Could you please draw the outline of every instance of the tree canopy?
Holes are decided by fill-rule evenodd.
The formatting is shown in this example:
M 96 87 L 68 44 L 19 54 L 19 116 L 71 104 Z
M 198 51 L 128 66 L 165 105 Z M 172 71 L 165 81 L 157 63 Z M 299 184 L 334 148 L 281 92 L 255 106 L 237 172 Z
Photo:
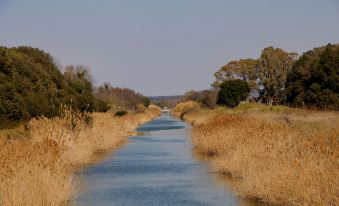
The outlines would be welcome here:
M 69 86 L 76 92 L 77 96 L 75 104 L 82 111 L 87 111 L 91 112 L 96 111 L 107 111 L 109 108 L 107 104 L 101 99 L 96 97 L 94 94 L 93 82 L 93 78 L 91 74 L 88 66 L 82 65 L 69 65 L 65 67 L 64 76 Z
M 226 80 L 235 79 L 240 79 L 246 81 L 248 81 L 252 89 L 257 89 L 257 82 L 258 76 L 257 67 L 258 61 L 250 58 L 248 59 L 232 60 L 217 71 L 214 75 L 216 79 L 216 81 L 211 85 L 217 89 L 220 85 L 222 83 Z
M 288 73 L 291 71 L 293 63 L 294 63 L 298 56 L 297 53 L 292 52 L 290 53 L 278 48 L 270 47 L 266 47 L 268 48 L 264 48 L 260 57 L 258 60 L 259 74 L 258 72 L 259 78 L 264 88 L 262 93 L 263 99 L 270 103 L 270 104 L 274 102 L 277 103 L 281 102 L 283 98 L 283 92 L 285 85 Z
M 15 121 L 40 116 L 52 117 L 59 114 L 61 104 L 68 105 L 72 105 L 82 110 L 90 111 L 94 111 L 98 110 L 98 105 L 103 106 L 103 102 L 95 98 L 92 94 L 92 86 L 89 82 L 85 91 L 80 91 L 76 89 L 75 85 L 72 85 L 72 81 L 68 81 L 59 70 L 55 64 L 51 55 L 37 48 L 25 47 L 10 48 L 0 47 L 0 119 L 6 119 Z
M 295 62 L 292 69 L 287 78 L 286 89 L 287 101 L 294 106 L 300 106 L 305 105 L 309 107 L 327 108 L 334 109 L 338 109 L 339 103 L 339 44 L 335 45 L 329 45 L 311 50 L 303 54 L 298 61 Z
M 240 102 L 245 100 L 248 96 L 250 91 L 250 87 L 248 83 L 245 81 L 238 79 L 234 79 L 236 80 L 227 80 L 223 82 L 220 86 L 220 88 L 217 99 L 217 104 L 222 105 L 228 106 L 229 107 L 233 107 L 237 106 Z
M 216 81 L 211 85 L 215 88 L 219 88 L 222 82 L 226 80 L 239 79 L 247 82 L 253 92 L 255 90 L 262 95 L 260 95 L 260 100 L 270 103 L 281 103 L 284 98 L 284 92 L 287 75 L 290 71 L 294 62 L 298 57 L 297 53 L 284 51 L 283 49 L 271 47 L 267 47 L 262 50 L 261 56 L 257 59 L 253 59 L 249 58 L 247 59 L 233 60 L 231 61 L 220 69 L 214 74 Z

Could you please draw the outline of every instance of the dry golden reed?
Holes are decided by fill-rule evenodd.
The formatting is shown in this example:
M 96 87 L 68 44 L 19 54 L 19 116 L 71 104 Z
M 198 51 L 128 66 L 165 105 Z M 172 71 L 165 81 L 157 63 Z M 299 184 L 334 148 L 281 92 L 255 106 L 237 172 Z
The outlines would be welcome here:
M 193 112 L 199 110 L 200 106 L 199 104 L 193 101 L 186 101 L 188 102 L 183 102 L 176 105 L 176 107 L 172 110 L 172 114 L 179 117 L 183 118 L 184 116 L 185 115 Z
M 199 152 L 210 155 L 214 166 L 222 173 L 230 175 L 238 179 L 237 188 L 241 195 L 273 204 L 292 205 L 311 205 L 330 206 L 339 205 L 339 114 L 335 112 L 325 112 L 297 111 L 286 116 L 286 113 L 274 112 L 269 110 L 265 112 L 240 112 L 217 110 L 195 112 L 187 115 L 184 118 L 194 124 L 192 138 L 193 143 Z
M 152 109 L 138 114 L 131 114 L 121 117 L 116 117 L 111 113 L 94 113 L 89 115 L 93 121 L 85 124 L 81 116 L 74 117 L 69 110 L 63 117 L 32 119 L 29 124 L 28 136 L 17 140 L 7 140 L 0 137 L 0 206 L 54 206 L 67 205 L 76 193 L 76 186 L 74 177 L 74 173 L 77 168 L 91 162 L 94 153 L 98 151 L 116 147 L 123 142 L 131 135 L 138 125 L 151 120 L 154 116 L 159 114 L 160 109 L 157 110 L 153 105 Z

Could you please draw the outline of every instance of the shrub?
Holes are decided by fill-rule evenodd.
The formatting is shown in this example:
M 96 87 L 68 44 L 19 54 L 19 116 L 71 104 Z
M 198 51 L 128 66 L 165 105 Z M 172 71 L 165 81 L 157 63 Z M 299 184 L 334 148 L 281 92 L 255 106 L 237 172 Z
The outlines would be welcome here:
M 203 107 L 211 108 L 215 108 L 217 106 L 217 102 L 216 104 L 218 91 L 219 90 L 213 89 L 209 90 L 197 91 L 192 90 L 187 92 L 182 96 L 181 101 L 182 102 L 186 102 L 190 101 L 197 102 Z
M 218 94 L 217 100 L 217 104 L 222 105 L 224 105 L 230 107 L 234 107 L 238 105 L 239 103 L 247 98 L 250 91 L 250 88 L 247 82 L 242 80 L 237 79 L 235 80 L 228 80 L 223 82 L 220 86 L 220 90 Z
M 105 102 L 99 99 L 97 99 L 96 104 L 96 111 L 101 112 L 106 112 L 110 109 L 110 105 L 109 105 Z
M 154 114 L 160 115 L 161 113 L 161 108 L 155 105 L 152 104 L 148 106 L 148 109 Z
M 186 101 L 188 102 L 183 102 L 176 105 L 172 112 L 173 114 L 174 115 L 180 117 L 182 120 L 184 117 L 184 115 L 195 112 L 196 111 L 200 109 L 200 105 L 196 102 L 190 101 Z
M 217 106 L 217 102 L 218 90 L 214 89 L 210 90 L 205 90 L 201 92 L 201 95 L 198 101 L 201 105 L 203 107 L 211 108 L 212 109 L 216 107 Z
M 127 115 L 127 111 L 117 111 L 116 113 L 115 111 L 115 116 L 119 117 Z

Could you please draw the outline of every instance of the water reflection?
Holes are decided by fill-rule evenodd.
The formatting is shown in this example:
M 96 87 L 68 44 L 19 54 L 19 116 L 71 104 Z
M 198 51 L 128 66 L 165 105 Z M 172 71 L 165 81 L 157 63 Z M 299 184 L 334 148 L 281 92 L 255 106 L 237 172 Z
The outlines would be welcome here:
M 128 143 L 111 155 L 109 155 L 102 161 L 87 168 L 80 172 L 79 176 L 82 180 L 83 189 L 72 205 L 81 206 L 135 205 L 139 206 L 166 205 L 242 205 L 249 205 L 236 196 L 232 189 L 225 184 L 220 184 L 221 179 L 216 179 L 217 175 L 213 173 L 213 169 L 209 166 L 209 161 L 203 160 L 196 155 L 192 155 L 192 146 L 190 142 L 191 131 L 190 126 L 183 122 L 168 116 L 161 116 L 155 120 L 140 127 L 138 130 L 143 132 L 143 136 L 130 137 Z

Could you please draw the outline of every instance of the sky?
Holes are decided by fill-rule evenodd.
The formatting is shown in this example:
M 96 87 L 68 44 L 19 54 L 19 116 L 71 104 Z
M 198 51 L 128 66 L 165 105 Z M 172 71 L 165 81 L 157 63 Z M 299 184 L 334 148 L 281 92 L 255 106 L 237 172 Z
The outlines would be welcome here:
M 59 64 L 65 65 L 72 64 L 88 65 L 97 85 L 107 82 L 114 86 L 127 87 L 149 96 L 182 94 L 189 90 L 201 90 L 209 88 L 214 79 L 213 74 L 223 65 L 231 60 L 243 58 L 259 58 L 262 49 L 268 46 L 280 47 L 288 51 L 294 51 L 300 53 L 328 43 L 339 43 L 339 0 L 192 0 L 42 0 L 0 0 L 0 45 L 10 47 L 25 45 L 39 48 L 51 54 Z

